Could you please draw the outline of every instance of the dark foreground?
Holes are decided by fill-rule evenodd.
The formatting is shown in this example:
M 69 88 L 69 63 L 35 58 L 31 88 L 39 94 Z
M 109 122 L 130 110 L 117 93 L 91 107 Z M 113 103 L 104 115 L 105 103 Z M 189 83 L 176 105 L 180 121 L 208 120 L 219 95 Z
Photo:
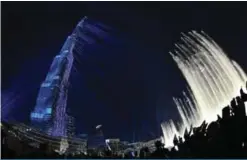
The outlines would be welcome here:
M 159 141 L 155 142 L 156 151 L 150 152 L 149 147 L 144 147 L 135 152 L 125 152 L 116 154 L 107 149 L 106 149 L 101 152 L 92 151 L 86 154 L 82 153 L 78 155 L 61 155 L 48 149 L 48 144 L 43 144 L 38 148 L 31 147 L 24 141 L 17 137 L 11 136 L 7 127 L 1 127 L 2 133 L 1 140 L 2 144 L 1 151 L 1 158 L 33 158 L 37 159 L 54 158 L 247 158 L 247 121 L 246 110 L 244 102 L 247 102 L 247 95 L 241 88 L 240 92 L 242 96 L 234 98 L 229 105 L 222 110 L 222 117 L 218 116 L 218 120 L 210 123 L 210 124 L 203 122 L 201 126 L 196 128 L 191 128 L 190 130 L 186 130 L 184 137 L 185 141 L 183 142 L 181 137 L 174 137 L 174 147 L 170 150 L 163 147 L 164 145 Z M 10 148 L 11 143 L 10 141 L 14 142 L 19 145 L 19 149 L 14 150 Z

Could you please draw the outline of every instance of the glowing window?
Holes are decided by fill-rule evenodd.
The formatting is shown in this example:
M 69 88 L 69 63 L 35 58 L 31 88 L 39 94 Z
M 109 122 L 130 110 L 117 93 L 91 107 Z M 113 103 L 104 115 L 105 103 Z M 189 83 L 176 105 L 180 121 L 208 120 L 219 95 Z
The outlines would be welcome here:
M 47 114 L 51 114 L 52 110 L 51 108 L 47 108 L 46 111 Z
M 44 83 L 43 82 L 42 87 L 48 87 L 52 84 L 48 83 Z
M 60 79 L 60 76 L 54 76 L 53 79 L 55 80 L 56 79 Z

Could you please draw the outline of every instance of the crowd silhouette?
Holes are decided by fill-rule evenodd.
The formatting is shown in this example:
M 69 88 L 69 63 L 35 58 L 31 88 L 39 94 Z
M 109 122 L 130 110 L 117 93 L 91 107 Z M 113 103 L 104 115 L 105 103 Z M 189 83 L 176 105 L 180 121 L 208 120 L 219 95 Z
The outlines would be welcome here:
M 103 152 L 91 151 L 86 154 L 82 153 L 78 155 L 61 155 L 49 149 L 48 144 L 41 144 L 39 148 L 31 147 L 24 141 L 16 137 L 10 136 L 9 131 L 11 127 L 7 123 L 3 123 L 1 128 L 2 132 L 1 136 L 2 150 L 1 158 L 43 158 L 41 159 L 50 158 L 155 158 L 153 159 L 160 158 L 247 158 L 247 118 L 245 104 L 243 103 L 247 102 L 247 94 L 241 88 L 240 92 L 240 96 L 233 98 L 229 105 L 223 108 L 222 113 L 222 117 L 218 116 L 217 120 L 208 124 L 204 121 L 199 127 L 192 127 L 188 130 L 186 129 L 184 136 L 184 140 L 180 137 L 175 136 L 173 141 L 174 147 L 168 150 L 161 141 L 155 141 L 155 151 L 151 152 L 148 147 L 144 147 L 139 150 L 139 152 L 130 152 L 119 154 L 115 154 L 106 148 Z M 18 143 L 14 143 L 15 147 L 20 149 L 16 150 L 11 149 L 11 141 L 18 141 Z M 247 89 L 247 82 L 246 84 L 246 91 Z

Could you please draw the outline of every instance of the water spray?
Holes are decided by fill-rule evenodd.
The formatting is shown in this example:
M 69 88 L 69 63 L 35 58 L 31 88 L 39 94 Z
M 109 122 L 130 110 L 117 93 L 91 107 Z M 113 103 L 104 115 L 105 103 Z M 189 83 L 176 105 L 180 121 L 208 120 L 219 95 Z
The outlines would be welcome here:
M 190 128 L 190 126 L 197 127 L 205 120 L 209 123 L 217 119 L 217 115 L 221 115 L 222 109 L 229 104 L 233 97 L 239 96 L 239 91 L 241 87 L 245 86 L 247 75 L 237 62 L 231 60 L 217 44 L 213 39 L 203 32 L 200 33 L 193 31 L 186 34 L 182 33 L 181 43 L 175 44 L 175 50 L 170 53 L 186 80 L 188 84 L 187 92 L 183 92 L 183 98 L 173 98 L 179 112 L 182 122 L 176 126 L 173 120 L 161 124 L 163 135 L 163 140 L 166 146 L 173 146 L 173 139 L 175 135 L 183 137 L 185 130 Z

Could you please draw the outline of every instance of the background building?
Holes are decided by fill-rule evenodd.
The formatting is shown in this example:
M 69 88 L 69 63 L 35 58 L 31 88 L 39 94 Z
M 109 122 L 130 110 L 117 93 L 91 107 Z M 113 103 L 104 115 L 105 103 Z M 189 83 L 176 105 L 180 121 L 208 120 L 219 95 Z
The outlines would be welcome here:
M 93 130 L 92 134 L 89 135 L 87 143 L 87 148 L 90 149 L 95 149 L 102 148 L 103 146 L 103 149 L 106 145 L 104 135 L 102 130 L 102 126 L 100 125 L 99 125 Z

